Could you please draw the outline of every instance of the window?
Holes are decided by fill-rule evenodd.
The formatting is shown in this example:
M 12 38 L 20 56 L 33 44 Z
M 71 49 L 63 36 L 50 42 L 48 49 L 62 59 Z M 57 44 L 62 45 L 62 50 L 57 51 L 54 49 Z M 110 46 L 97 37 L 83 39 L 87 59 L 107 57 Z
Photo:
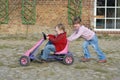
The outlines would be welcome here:
M 94 19 L 95 21 L 94 26 L 96 31 L 97 30 L 120 30 L 120 0 L 95 0 L 95 14 L 94 12 L 95 18 Z

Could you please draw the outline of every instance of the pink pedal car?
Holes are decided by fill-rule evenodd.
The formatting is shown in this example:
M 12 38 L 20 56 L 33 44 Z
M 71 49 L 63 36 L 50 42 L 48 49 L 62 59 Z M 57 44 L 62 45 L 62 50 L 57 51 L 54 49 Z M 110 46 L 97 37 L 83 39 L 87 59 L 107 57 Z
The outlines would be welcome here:
M 26 53 L 22 56 L 21 57 L 19 61 L 21 66 L 28 66 L 29 65 L 31 61 L 36 60 L 36 54 L 40 53 L 39 52 L 39 49 L 42 44 L 46 39 L 46 37 L 45 33 L 42 33 L 44 38 L 43 38 L 36 43 L 32 48 L 25 52 Z M 48 61 L 59 61 L 65 64 L 65 65 L 69 65 L 73 64 L 74 60 L 72 53 L 68 51 L 68 48 L 69 42 L 67 42 L 66 46 L 63 50 L 59 52 L 55 52 L 54 54 L 50 54 L 47 60 Z M 41 54 L 42 56 L 42 52 L 41 50 Z

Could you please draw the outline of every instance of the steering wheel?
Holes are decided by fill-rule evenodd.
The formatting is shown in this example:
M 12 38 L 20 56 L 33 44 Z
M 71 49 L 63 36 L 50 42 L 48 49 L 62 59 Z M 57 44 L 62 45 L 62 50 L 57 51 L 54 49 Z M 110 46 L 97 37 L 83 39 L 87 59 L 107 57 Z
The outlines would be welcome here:
M 46 34 L 43 32 L 42 32 L 44 40 L 48 39 L 46 38 Z

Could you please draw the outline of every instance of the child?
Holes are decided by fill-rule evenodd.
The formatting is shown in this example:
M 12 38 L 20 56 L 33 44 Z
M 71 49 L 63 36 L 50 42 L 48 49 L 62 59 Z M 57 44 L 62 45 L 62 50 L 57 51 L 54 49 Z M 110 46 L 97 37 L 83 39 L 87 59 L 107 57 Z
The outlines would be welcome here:
M 101 63 L 105 63 L 106 62 L 106 58 L 104 53 L 99 49 L 98 43 L 98 39 L 95 33 L 96 32 L 94 32 L 87 28 L 83 25 L 81 25 L 81 21 L 80 17 L 75 17 L 73 21 L 73 25 L 75 30 L 73 34 L 67 39 L 70 41 L 71 41 L 75 40 L 81 36 L 81 37 L 85 39 L 85 43 L 84 41 L 83 46 L 84 57 L 80 59 L 82 60 L 81 61 L 85 62 L 90 61 L 91 56 L 90 55 L 88 48 L 88 45 L 92 45 L 95 50 L 96 51 L 99 58 L 99 61 L 97 62 Z
M 41 61 L 46 61 L 51 51 L 52 52 L 57 52 L 62 51 L 65 47 L 67 43 L 67 39 L 64 25 L 62 24 L 58 24 L 55 28 L 55 30 L 57 34 L 55 35 L 49 34 L 47 37 L 48 40 L 49 38 L 49 41 L 46 45 L 43 51 L 43 55 L 41 55 Z

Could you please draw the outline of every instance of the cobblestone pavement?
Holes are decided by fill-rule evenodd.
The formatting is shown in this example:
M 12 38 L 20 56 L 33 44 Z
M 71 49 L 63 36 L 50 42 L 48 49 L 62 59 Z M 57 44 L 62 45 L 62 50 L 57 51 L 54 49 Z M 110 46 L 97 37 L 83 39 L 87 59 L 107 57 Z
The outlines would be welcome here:
M 74 53 L 74 55 L 75 61 L 73 65 L 68 66 L 58 62 L 40 63 L 34 61 L 30 63 L 30 66 L 24 67 L 20 66 L 19 62 L 18 61 L 24 52 L 34 45 L 37 41 L 38 40 L 21 39 L 1 38 L 0 41 L 0 80 L 120 80 L 120 38 L 112 38 L 108 37 L 110 38 L 105 38 L 99 39 L 100 48 L 106 53 L 108 63 L 97 63 L 97 56 L 91 46 L 89 48 L 93 59 L 89 62 L 84 63 L 79 61 L 80 57 L 83 55 L 82 50 L 82 44 L 83 40 L 81 39 L 77 39 L 79 40 L 70 43 L 70 51 Z M 43 48 L 42 46 L 41 49 Z M 44 44 L 43 45 L 44 47 Z

